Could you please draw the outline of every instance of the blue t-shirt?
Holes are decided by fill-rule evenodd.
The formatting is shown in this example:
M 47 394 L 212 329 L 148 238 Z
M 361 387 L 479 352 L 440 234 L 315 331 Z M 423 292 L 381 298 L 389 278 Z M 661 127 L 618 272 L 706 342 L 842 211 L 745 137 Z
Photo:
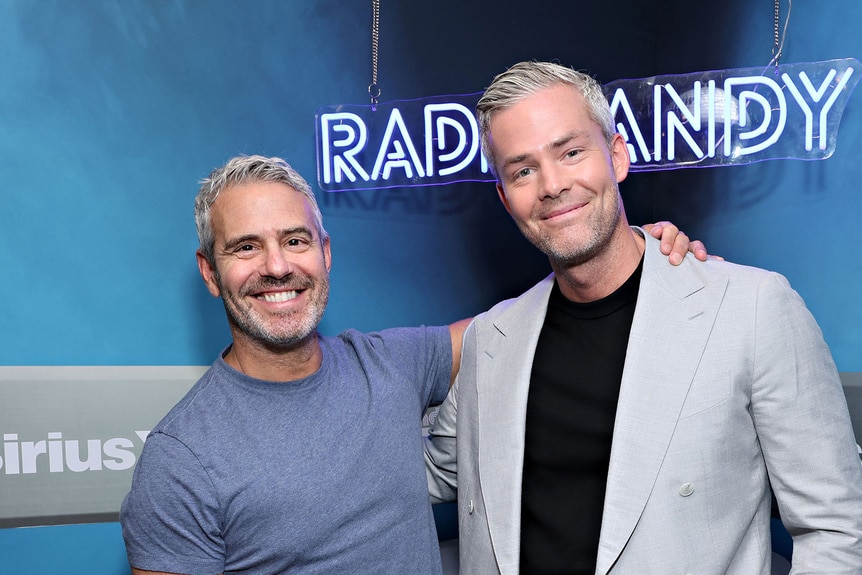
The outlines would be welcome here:
M 447 394 L 452 362 L 450 337 L 447 327 L 397 328 L 367 335 L 350 329 L 334 338 L 320 338 L 324 358 L 318 372 L 302 380 L 277 383 L 249 378 L 219 359 L 151 432 L 135 470 L 131 491 L 123 503 L 120 516 L 130 564 L 140 569 L 198 575 L 225 573 L 262 574 L 346 574 L 439 575 L 441 568 L 435 527 L 428 496 L 422 455 L 421 416 L 427 406 L 441 402 Z

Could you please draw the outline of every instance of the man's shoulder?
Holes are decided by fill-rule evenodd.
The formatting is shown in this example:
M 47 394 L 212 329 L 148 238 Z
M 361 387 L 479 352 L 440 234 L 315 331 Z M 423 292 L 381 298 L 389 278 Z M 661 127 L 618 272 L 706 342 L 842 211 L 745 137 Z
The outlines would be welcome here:
M 334 358 L 339 357 L 362 363 L 373 361 L 382 365 L 397 363 L 415 363 L 422 358 L 451 357 L 451 338 L 448 326 L 419 326 L 390 328 L 370 332 L 348 329 L 332 337 L 321 337 L 321 345 L 327 354 Z
M 214 413 L 225 402 L 219 400 L 219 396 L 225 387 L 217 384 L 231 377 L 231 373 L 216 362 L 197 381 L 189 390 L 152 429 L 152 433 L 164 433 L 170 435 L 181 434 L 198 427 L 196 423 L 202 416 Z
M 652 266 L 645 262 L 638 300 L 654 302 L 672 294 L 672 301 L 680 301 L 690 298 L 694 301 L 716 300 L 720 302 L 721 313 L 730 313 L 741 306 L 759 305 L 758 302 L 768 302 L 776 312 L 785 314 L 803 309 L 804 302 L 785 276 L 778 272 L 760 267 L 721 260 L 713 259 L 702 262 L 688 254 L 680 266 L 673 266 L 668 263 L 666 257 L 662 255 L 660 259 L 652 258 Z
M 399 327 L 387 328 L 375 331 L 365 332 L 351 328 L 345 330 L 334 336 L 321 336 L 321 344 L 325 346 L 342 347 L 346 346 L 355 347 L 359 346 L 364 347 L 369 346 L 373 347 L 386 344 L 390 342 L 416 341 L 426 339 L 448 338 L 448 326 L 427 326 L 423 325 L 414 327 Z
M 687 254 L 682 263 L 677 266 L 671 265 L 666 256 L 659 251 L 658 241 L 647 235 L 647 249 L 644 262 L 644 270 L 645 278 L 660 278 L 671 285 L 675 285 L 681 288 L 686 285 L 686 278 L 708 284 L 715 282 L 728 282 L 734 287 L 759 284 L 768 279 L 778 279 L 786 281 L 780 273 L 764 268 L 732 261 L 711 258 L 704 262 L 696 259 L 691 253 Z

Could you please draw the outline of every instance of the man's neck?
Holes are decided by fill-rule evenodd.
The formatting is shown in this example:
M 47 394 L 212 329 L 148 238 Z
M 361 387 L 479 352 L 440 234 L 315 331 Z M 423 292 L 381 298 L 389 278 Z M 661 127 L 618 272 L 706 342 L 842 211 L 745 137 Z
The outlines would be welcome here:
M 224 358 L 227 363 L 239 371 L 253 378 L 276 382 L 293 381 L 305 378 L 314 373 L 319 369 L 322 363 L 322 350 L 316 332 L 304 342 L 294 348 L 283 350 L 275 350 L 250 340 L 239 334 L 234 334 L 234 341 Z
M 600 254 L 588 261 L 574 266 L 560 266 L 551 261 L 551 266 L 555 273 L 557 281 L 564 296 L 571 301 L 583 303 L 599 300 L 614 292 L 631 276 L 639 264 L 645 248 L 645 239 L 626 224 L 618 226 L 608 245 Z

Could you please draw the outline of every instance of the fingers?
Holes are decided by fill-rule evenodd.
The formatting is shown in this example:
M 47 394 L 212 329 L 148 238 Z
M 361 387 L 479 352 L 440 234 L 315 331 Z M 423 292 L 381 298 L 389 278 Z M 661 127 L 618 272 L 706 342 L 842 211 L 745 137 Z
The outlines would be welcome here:
M 698 260 L 702 261 L 706 261 L 711 256 L 709 256 L 705 246 L 700 240 L 695 240 L 690 243 L 689 247 L 689 251 L 691 251 Z M 716 256 L 712 256 L 713 258 L 718 259 L 723 259 Z
M 678 265 L 682 262 L 687 252 L 691 252 L 697 260 L 704 261 L 711 259 L 723 259 L 723 258 L 709 255 L 703 242 L 699 240 L 692 240 L 675 225 L 668 221 L 661 221 L 654 224 L 647 224 L 642 227 L 655 238 L 660 240 L 660 249 L 663 254 L 667 255 L 671 264 Z
M 664 233 L 661 240 L 662 246 L 662 252 L 669 255 L 669 260 L 672 265 L 679 265 L 683 260 L 687 251 L 689 251 L 690 242 L 688 236 L 681 232 L 679 232 L 676 236 L 672 236 L 672 239 L 666 239 Z M 671 245 L 666 248 L 665 246 L 666 242 Z
M 650 233 L 655 237 L 660 239 L 660 249 L 662 253 L 669 256 L 670 263 L 674 265 L 679 265 L 683 260 L 687 251 L 690 249 L 690 241 L 687 235 L 681 232 L 677 226 L 669 222 L 659 222 Z
M 671 237 L 675 237 L 675 235 L 679 233 L 678 227 L 671 222 L 667 221 L 662 221 L 652 224 L 646 224 L 641 227 L 655 238 L 658 239 L 665 237 L 666 232 Z M 668 249 L 672 243 L 667 245 Z M 664 252 L 666 256 L 668 252 Z

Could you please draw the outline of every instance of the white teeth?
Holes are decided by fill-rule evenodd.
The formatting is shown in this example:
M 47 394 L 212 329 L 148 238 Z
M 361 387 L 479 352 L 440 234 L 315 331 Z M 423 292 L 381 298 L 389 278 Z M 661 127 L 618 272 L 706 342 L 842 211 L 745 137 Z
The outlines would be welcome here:
M 266 302 L 275 303 L 287 301 L 293 299 L 298 296 L 296 291 L 285 291 L 287 292 L 268 293 L 263 295 L 262 297 Z

